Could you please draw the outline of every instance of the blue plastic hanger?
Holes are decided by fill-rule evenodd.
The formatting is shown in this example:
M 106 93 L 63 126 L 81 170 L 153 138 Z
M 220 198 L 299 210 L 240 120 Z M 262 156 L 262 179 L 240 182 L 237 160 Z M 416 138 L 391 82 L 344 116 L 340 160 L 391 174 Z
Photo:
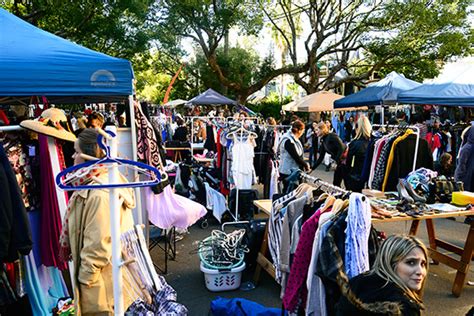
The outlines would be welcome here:
M 58 174 L 55 179 L 57 186 L 63 190 L 69 191 L 74 190 L 101 188 L 120 188 L 125 187 L 130 188 L 151 186 L 159 184 L 162 180 L 166 180 L 167 176 L 163 177 L 158 169 L 144 163 L 118 158 L 114 158 L 110 157 L 110 148 L 103 143 L 103 135 L 98 135 L 98 143 L 99 147 L 105 150 L 106 156 L 104 158 L 86 162 L 65 169 Z M 124 166 L 132 167 L 140 172 L 150 177 L 152 180 L 147 180 L 135 182 L 121 183 L 114 183 L 86 185 L 81 185 L 73 186 L 63 182 L 69 179 L 62 179 L 67 175 L 76 172 L 81 169 L 92 170 L 96 166 L 100 164 L 106 165 L 112 163 L 117 164 L 117 167 Z M 105 131 L 114 138 L 116 136 L 112 131 Z

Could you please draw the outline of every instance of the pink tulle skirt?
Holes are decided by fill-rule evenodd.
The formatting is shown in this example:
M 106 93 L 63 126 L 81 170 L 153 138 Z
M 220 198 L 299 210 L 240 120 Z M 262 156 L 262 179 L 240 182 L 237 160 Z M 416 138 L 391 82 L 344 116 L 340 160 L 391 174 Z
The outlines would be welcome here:
M 185 229 L 192 225 L 208 212 L 204 206 L 189 199 L 176 194 L 172 190 L 168 184 L 160 194 L 154 194 L 151 189 L 147 187 L 145 190 L 146 194 L 146 204 L 149 216 L 149 219 L 152 224 L 162 229 L 168 229 L 173 227 Z

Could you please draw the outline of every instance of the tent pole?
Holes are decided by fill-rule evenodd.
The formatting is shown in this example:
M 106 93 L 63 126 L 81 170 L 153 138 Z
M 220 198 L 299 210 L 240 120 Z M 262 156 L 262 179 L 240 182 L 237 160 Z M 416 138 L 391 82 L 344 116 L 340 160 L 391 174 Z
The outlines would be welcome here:
M 121 231 L 120 218 L 121 208 L 117 189 L 111 188 L 109 190 L 109 203 L 110 221 L 112 248 L 112 265 L 113 285 L 114 307 L 114 315 L 119 316 L 124 315 L 123 292 L 123 287 L 122 272 L 121 268 L 123 264 L 121 258 L 121 243 L 120 239 Z M 113 166 L 109 171 L 108 177 L 109 183 L 118 183 L 118 168 L 116 164 L 113 164 Z M 110 151 L 110 156 L 114 158 L 117 157 L 117 142 L 116 138 L 107 141 Z M 105 129 L 116 134 L 117 130 L 115 126 L 110 126 Z
M 382 103 L 381 110 L 381 124 L 383 127 L 384 123 L 384 107 Z
M 137 152 L 137 133 L 135 121 L 134 104 L 134 100 L 133 95 L 130 95 L 128 99 L 129 101 L 130 109 L 129 107 L 130 112 L 131 130 L 132 156 L 132 161 L 138 161 Z M 143 216 L 143 212 L 141 202 L 141 193 L 140 188 L 134 188 L 137 214 L 137 218 L 138 224 L 144 224 Z M 134 172 L 134 180 L 137 180 L 138 174 L 136 170 Z

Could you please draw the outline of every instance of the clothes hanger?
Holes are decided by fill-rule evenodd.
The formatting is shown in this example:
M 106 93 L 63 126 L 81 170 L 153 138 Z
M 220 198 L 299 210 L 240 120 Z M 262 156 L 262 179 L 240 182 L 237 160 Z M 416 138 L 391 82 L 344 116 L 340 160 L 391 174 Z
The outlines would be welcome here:
M 98 143 L 100 148 L 104 149 L 106 153 L 106 157 L 100 159 L 88 161 L 78 165 L 73 166 L 62 171 L 55 177 L 56 185 L 63 190 L 73 190 L 97 188 L 119 188 L 126 187 L 131 188 L 136 187 L 153 186 L 167 179 L 167 175 L 162 175 L 158 169 L 143 163 L 119 158 L 114 158 L 110 157 L 110 148 L 103 143 L 104 137 L 101 133 L 98 137 Z M 79 177 L 83 177 L 90 173 L 93 169 L 108 168 L 112 168 L 113 167 L 124 167 L 136 170 L 139 175 L 143 175 L 147 180 L 124 183 L 104 183 L 81 185 L 72 185 L 71 182 Z M 109 131 L 103 133 L 109 133 L 109 137 L 115 137 L 116 135 Z
M 337 200 L 336 199 L 334 196 L 328 196 L 326 199 L 326 200 L 322 206 L 321 211 L 321 212 L 325 212 L 329 207 L 334 205 Z
M 232 131 L 226 135 L 226 138 L 229 139 L 234 138 L 237 134 L 238 133 L 247 133 L 245 134 L 255 137 L 253 138 L 258 138 L 258 135 L 255 133 L 244 128 L 245 127 L 241 127 L 236 130 Z

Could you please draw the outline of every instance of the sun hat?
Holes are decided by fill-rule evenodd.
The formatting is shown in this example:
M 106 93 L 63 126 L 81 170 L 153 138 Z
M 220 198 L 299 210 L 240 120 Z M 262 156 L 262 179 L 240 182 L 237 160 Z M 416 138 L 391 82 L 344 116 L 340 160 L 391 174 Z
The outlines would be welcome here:
M 55 108 L 50 108 L 42 112 L 41 116 L 37 119 L 33 120 L 25 120 L 20 122 L 20 126 L 38 133 L 64 140 L 73 142 L 76 141 L 76 136 L 72 133 L 66 117 L 62 110 Z

